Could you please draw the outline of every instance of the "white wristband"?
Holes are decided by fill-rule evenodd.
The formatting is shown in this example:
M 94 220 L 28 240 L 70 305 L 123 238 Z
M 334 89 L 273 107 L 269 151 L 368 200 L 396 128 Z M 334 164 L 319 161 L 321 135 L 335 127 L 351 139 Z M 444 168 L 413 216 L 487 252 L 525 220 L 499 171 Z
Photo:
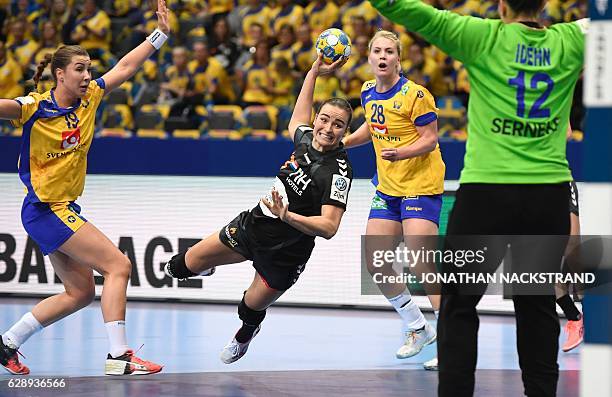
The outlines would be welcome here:
M 160 30 L 156 29 L 145 39 L 153 45 L 156 50 L 159 50 L 168 38 L 168 36 Z

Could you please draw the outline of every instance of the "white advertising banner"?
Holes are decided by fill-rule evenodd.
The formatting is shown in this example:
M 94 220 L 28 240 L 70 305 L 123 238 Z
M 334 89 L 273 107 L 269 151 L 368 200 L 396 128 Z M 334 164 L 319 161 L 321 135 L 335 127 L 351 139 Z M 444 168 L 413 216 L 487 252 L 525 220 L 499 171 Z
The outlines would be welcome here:
M 128 298 L 197 300 L 206 301 L 239 301 L 253 278 L 254 270 L 249 262 L 219 267 L 213 276 L 180 281 L 164 276 L 161 264 L 209 234 L 217 232 L 240 212 L 255 206 L 273 182 L 273 178 L 223 177 L 131 176 L 89 175 L 84 194 L 77 202 L 82 208 L 82 215 L 106 234 L 133 262 L 133 270 L 128 292 Z M 298 282 L 278 301 L 286 304 L 380 307 L 391 307 L 382 296 L 361 295 L 360 246 L 374 189 L 368 180 L 354 180 L 348 200 L 348 207 L 336 236 L 330 240 L 318 238 L 312 256 Z M 21 224 L 20 214 L 24 193 L 23 186 L 16 174 L 0 174 L 0 293 L 29 294 L 51 294 L 63 291 L 62 285 L 55 279 L 51 263 L 28 238 Z M 479 308 L 483 310 L 502 311 L 512 310 L 512 304 L 497 296 L 485 296 Z M 415 301 L 422 307 L 430 308 L 426 297 L 415 297 Z M 455 190 L 458 183 L 446 181 L 446 190 Z M 99 296 L 101 290 L 101 277 L 98 277 L 96 291 Z

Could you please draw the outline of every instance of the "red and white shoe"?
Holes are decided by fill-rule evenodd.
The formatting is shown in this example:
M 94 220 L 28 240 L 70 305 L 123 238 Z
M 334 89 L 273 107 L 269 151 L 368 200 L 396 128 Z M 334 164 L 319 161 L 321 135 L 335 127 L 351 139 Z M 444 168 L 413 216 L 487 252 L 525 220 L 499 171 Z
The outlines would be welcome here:
M 572 350 L 578 346 L 583 342 L 584 336 L 584 327 L 583 320 L 581 317 L 578 321 L 573 321 L 569 320 L 565 326 L 564 331 L 567 337 L 565 342 L 562 347 L 563 352 L 568 352 Z
M 129 350 L 121 356 L 113 358 L 109 353 L 106 360 L 105 369 L 105 375 L 145 375 L 157 373 L 162 370 L 163 366 L 152 362 L 143 360 L 136 356 L 134 350 Z
M 21 363 L 20 364 L 17 348 L 11 345 L 5 345 L 0 336 L 0 364 L 10 373 L 14 375 L 26 375 L 30 373 L 29 368 Z

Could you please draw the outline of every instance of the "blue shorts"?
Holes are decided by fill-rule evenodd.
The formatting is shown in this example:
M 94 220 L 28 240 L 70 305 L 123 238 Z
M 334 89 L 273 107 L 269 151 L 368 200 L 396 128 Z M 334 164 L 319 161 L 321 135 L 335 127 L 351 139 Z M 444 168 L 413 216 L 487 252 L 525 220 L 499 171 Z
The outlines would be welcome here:
M 21 214 L 23 226 L 28 234 L 40 247 L 44 255 L 47 255 L 54 252 L 65 242 L 82 226 L 88 221 L 80 215 L 81 209 L 75 202 L 60 202 L 54 203 L 32 202 L 26 198 L 24 201 Z
M 372 202 L 368 219 L 386 219 L 400 222 L 405 219 L 426 219 L 438 225 L 442 206 L 442 194 L 406 197 L 401 197 L 389 196 L 377 190 Z

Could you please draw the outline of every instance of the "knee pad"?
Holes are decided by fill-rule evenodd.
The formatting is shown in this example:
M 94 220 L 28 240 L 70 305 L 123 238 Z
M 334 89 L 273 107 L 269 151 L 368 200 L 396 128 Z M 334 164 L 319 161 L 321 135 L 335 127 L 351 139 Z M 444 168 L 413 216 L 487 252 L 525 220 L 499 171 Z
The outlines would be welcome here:
M 185 258 L 185 253 L 180 253 L 173 256 L 168 262 L 165 267 L 166 273 L 170 276 L 174 278 L 183 279 L 189 278 L 198 275 L 192 272 L 186 267 Z
M 243 298 L 238 306 L 238 314 L 240 319 L 246 324 L 253 326 L 257 326 L 262 323 L 264 319 L 266 314 L 266 310 L 260 311 L 256 311 L 248 307 L 245 302 Z

